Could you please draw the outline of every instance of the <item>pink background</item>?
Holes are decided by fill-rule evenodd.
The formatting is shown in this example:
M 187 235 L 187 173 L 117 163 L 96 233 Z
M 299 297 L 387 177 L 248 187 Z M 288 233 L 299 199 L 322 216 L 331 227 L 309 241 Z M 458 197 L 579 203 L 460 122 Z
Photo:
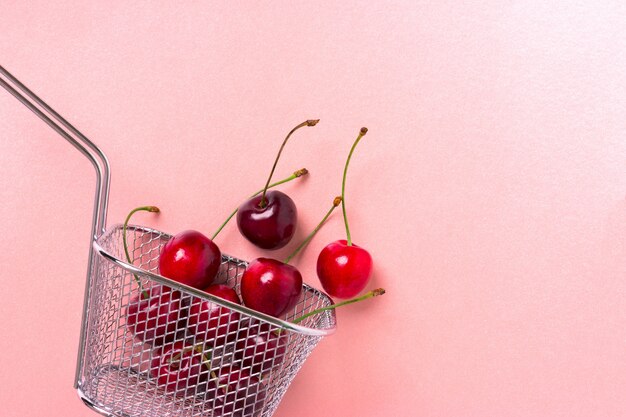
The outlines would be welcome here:
M 283 187 L 301 208 L 300 236 L 315 225 L 340 189 L 341 171 L 349 148 L 361 125 L 371 129 L 354 154 L 348 185 L 348 206 L 355 242 L 369 249 L 375 260 L 375 276 L 369 287 L 385 286 L 387 296 L 339 311 L 339 331 L 319 345 L 289 389 L 275 416 L 626 416 L 626 9 L 621 2 L 397 2 L 229 2 L 194 2 L 188 6 L 134 2 L 3 2 L 0 16 L 0 62 L 105 150 L 114 171 L 108 224 L 121 222 L 129 209 L 155 203 L 164 211 L 159 218 L 141 213 L 134 221 L 172 232 L 192 227 L 210 234 L 243 197 L 262 186 L 284 133 L 305 118 L 321 118 L 320 125 L 294 135 L 278 166 L 276 180 L 303 166 L 312 171 L 308 180 Z M 0 304 L 0 414 L 8 416 L 93 416 L 72 390 L 86 267 L 94 175 L 89 163 L 9 95 L 0 90 L 0 260 L 3 298 Z M 339 211 L 296 262 L 308 283 L 319 286 L 314 269 L 316 255 L 327 242 L 344 236 Z M 259 256 L 231 224 L 217 240 L 223 251 L 244 258 Z

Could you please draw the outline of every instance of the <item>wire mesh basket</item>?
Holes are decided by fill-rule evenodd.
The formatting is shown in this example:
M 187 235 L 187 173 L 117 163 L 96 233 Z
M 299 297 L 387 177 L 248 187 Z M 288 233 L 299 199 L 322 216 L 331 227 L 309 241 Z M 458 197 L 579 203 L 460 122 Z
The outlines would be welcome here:
M 334 309 L 312 316 L 295 325 L 292 320 L 318 308 L 332 304 L 332 300 L 320 291 L 305 285 L 297 305 L 280 320 L 168 279 L 159 275 L 158 260 L 161 249 L 171 236 L 160 231 L 140 226 L 129 226 L 126 231 L 131 263 L 125 262 L 122 225 L 105 228 L 110 178 L 109 164 L 104 154 L 89 140 L 4 69 L 0 65 L 0 84 L 88 158 L 96 169 L 96 188 L 92 226 L 92 235 L 75 382 L 75 387 L 84 403 L 102 415 L 123 417 L 204 416 L 268 417 L 273 414 L 294 377 L 321 338 L 333 332 L 336 324 Z M 230 285 L 240 296 L 239 283 L 248 262 L 224 255 L 216 281 Z

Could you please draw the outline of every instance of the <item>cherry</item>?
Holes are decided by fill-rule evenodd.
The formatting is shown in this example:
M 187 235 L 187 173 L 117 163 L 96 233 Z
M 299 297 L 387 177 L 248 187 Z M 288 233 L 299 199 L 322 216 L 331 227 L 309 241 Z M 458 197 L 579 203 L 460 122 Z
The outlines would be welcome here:
M 320 120 L 307 120 L 292 129 L 283 141 L 261 196 L 249 199 L 240 206 L 237 215 L 237 222 L 240 233 L 252 243 L 261 248 L 274 250 L 284 247 L 292 238 L 296 231 L 297 215 L 296 206 L 292 199 L 282 192 L 274 191 L 267 192 L 273 174 L 283 149 L 290 136 L 298 129 L 305 126 L 315 126 Z
M 279 191 L 270 191 L 265 194 L 265 197 L 258 196 L 248 200 L 240 206 L 237 216 L 237 220 L 241 233 L 251 242 L 260 248 L 273 250 L 284 247 L 291 239 L 295 233 L 297 220 L 297 211 L 296 206 L 292 199 L 287 195 Z M 265 198 L 265 204 L 261 205 L 261 198 Z
M 159 270 L 161 275 L 181 283 L 198 289 L 205 288 L 213 282 L 218 272 L 221 262 L 221 252 L 215 243 L 198 231 L 186 230 L 172 237 L 162 248 L 159 259 Z
M 299 271 L 294 267 L 277 260 L 269 258 L 257 258 L 250 262 L 241 279 L 241 293 L 244 304 L 255 310 L 278 318 L 296 305 L 301 293 L 303 280 Z
M 265 373 L 281 363 L 284 357 L 288 337 L 286 333 L 274 331 L 268 323 L 263 323 L 258 326 L 249 327 L 242 331 L 238 336 L 235 351 L 235 355 L 241 362 L 243 368 L 248 368 L 253 375 Z
M 276 186 L 290 181 L 294 179 L 302 177 L 308 174 L 308 171 L 305 167 L 294 172 L 292 175 L 277 182 L 271 184 L 266 188 L 272 188 Z M 236 208 L 220 226 L 211 238 L 213 241 L 225 226 L 232 218 L 234 216 L 238 213 L 239 209 L 240 208 Z M 261 189 L 249 197 L 249 200 L 261 194 L 266 189 Z
M 251 261 L 241 277 L 241 293 L 244 304 L 249 307 L 260 312 L 276 317 L 280 317 L 296 305 L 300 297 L 303 281 L 300 272 L 294 267 L 288 264 L 291 259 L 310 241 L 341 201 L 341 197 L 336 197 L 331 208 L 319 224 L 284 262 L 269 258 L 258 258 Z
M 207 364 L 208 360 L 202 352 L 201 347 L 188 345 L 181 341 L 171 344 L 164 346 L 160 353 L 158 353 L 152 358 L 150 373 L 157 380 L 157 384 L 170 392 L 174 392 L 178 394 L 193 395 L 205 392 L 207 388 L 207 382 L 209 374 Z
M 324 290 L 333 297 L 342 298 L 350 298 L 363 291 L 370 278 L 372 269 L 372 257 L 366 250 L 354 244 L 348 245 L 346 240 L 338 240 L 329 244 L 320 252 L 317 262 L 317 273 Z
M 233 335 L 239 325 L 240 313 L 207 300 L 203 300 L 192 305 L 190 309 L 188 321 L 188 328 L 190 333 L 195 335 L 197 339 L 209 342 L 214 346 L 224 343 L 229 335 Z M 211 294 L 237 304 L 242 304 L 235 290 L 228 286 L 223 284 L 218 284 L 207 287 L 204 291 Z
M 318 256 L 317 265 L 317 274 L 324 289 L 330 296 L 340 298 L 348 298 L 353 297 L 362 291 L 370 279 L 372 268 L 372 259 L 370 254 L 364 249 L 352 243 L 345 207 L 345 186 L 348 166 L 352 155 L 356 146 L 360 140 L 367 132 L 367 127 L 360 130 L 359 134 L 350 151 L 344 169 L 342 185 L 342 209 L 346 230 L 347 240 L 339 240 L 331 243 L 324 248 Z
M 213 411 L 214 415 L 226 415 L 234 417 L 252 417 L 262 408 L 266 393 L 265 387 L 258 378 L 250 374 L 249 370 L 243 369 L 235 365 L 221 367 L 216 374 L 217 379 L 210 382 L 211 389 L 215 390 L 214 404 Z
M 130 331 L 138 340 L 155 346 L 159 346 L 172 341 L 184 331 L 187 309 L 181 301 L 181 294 L 177 291 L 173 291 L 166 287 L 160 286 L 153 286 L 148 293 L 148 297 L 144 298 L 144 291 L 132 298 L 126 309 L 126 322 Z

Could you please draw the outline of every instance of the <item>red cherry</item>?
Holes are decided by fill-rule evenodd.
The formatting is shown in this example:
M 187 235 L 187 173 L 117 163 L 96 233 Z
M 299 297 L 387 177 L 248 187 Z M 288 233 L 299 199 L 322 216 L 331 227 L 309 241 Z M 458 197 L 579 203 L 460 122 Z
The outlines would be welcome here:
M 227 415 L 230 417 L 250 417 L 257 416 L 263 405 L 266 393 L 265 386 L 260 382 L 259 378 L 252 376 L 248 370 L 242 369 L 235 365 L 221 367 L 217 372 L 217 380 L 211 380 L 210 385 L 210 389 L 215 390 L 213 413 L 215 415 Z
M 184 331 L 187 308 L 182 305 L 180 293 L 163 286 L 154 286 L 144 293 L 149 296 L 145 299 L 143 291 L 131 299 L 127 309 L 126 319 L 127 325 L 132 334 L 140 341 L 157 346 L 173 341 L 180 332 Z
M 352 243 L 346 210 L 345 191 L 347 172 L 351 157 L 357 145 L 363 136 L 368 132 L 368 128 L 362 127 L 350 150 L 343 173 L 341 201 L 344 221 L 346 230 L 347 240 L 339 240 L 331 243 L 324 248 L 318 256 L 317 265 L 317 273 L 324 290 L 333 297 L 342 298 L 352 298 L 364 289 L 371 275 L 372 267 L 372 258 L 366 250 Z
M 207 388 L 206 380 L 208 380 L 209 372 L 204 362 L 203 354 L 199 352 L 195 347 L 180 341 L 173 344 L 165 345 L 160 353 L 159 353 L 152 359 L 150 372 L 153 377 L 157 379 L 157 384 L 170 392 L 174 392 L 185 395 L 193 395 L 205 392 Z
M 258 326 L 249 327 L 238 334 L 235 352 L 236 358 L 241 361 L 242 367 L 250 370 L 253 375 L 258 373 L 263 374 L 283 362 L 288 337 L 286 332 L 275 332 L 272 327 L 266 323 L 263 323 Z
M 159 260 L 159 270 L 161 275 L 192 287 L 199 288 L 205 288 L 213 282 L 218 272 L 221 262 L 221 252 L 214 242 L 199 232 L 191 230 L 186 230 L 172 237 L 165 245 L 162 249 Z
M 229 286 L 224 284 L 217 284 L 206 287 L 203 291 L 215 296 L 219 297 L 223 299 L 234 303 L 241 304 L 241 302 L 235 290 Z
M 239 325 L 240 313 L 219 305 L 210 301 L 203 300 L 192 305 L 190 309 L 188 321 L 188 328 L 190 333 L 195 335 L 197 339 L 205 341 L 210 341 L 213 346 L 224 343 L 226 338 L 233 335 Z M 203 290 L 208 293 L 237 304 L 242 304 L 235 290 L 226 285 L 220 284 L 216 284 Z
M 340 298 L 350 298 L 355 296 L 363 290 L 367 284 L 370 278 L 372 269 L 372 258 L 366 250 L 356 245 L 347 245 L 347 240 L 338 240 L 327 245 L 320 253 L 317 262 L 317 274 L 324 289 L 330 296 Z
M 245 202 L 239 207 L 237 215 L 237 221 L 238 227 L 243 236 L 247 238 L 250 242 L 261 248 L 274 250 L 284 247 L 292 238 L 296 231 L 297 217 L 297 210 L 295 204 L 291 198 L 282 192 L 273 190 L 266 193 L 265 198 L 266 205 L 261 206 L 261 202 L 262 196 L 257 196 L 250 199 Z
M 302 277 L 299 271 L 294 267 L 274 259 L 266 258 L 258 258 L 250 262 L 241 279 L 241 293 L 244 304 L 255 310 L 278 318 L 294 307 L 299 299 L 302 289 Z

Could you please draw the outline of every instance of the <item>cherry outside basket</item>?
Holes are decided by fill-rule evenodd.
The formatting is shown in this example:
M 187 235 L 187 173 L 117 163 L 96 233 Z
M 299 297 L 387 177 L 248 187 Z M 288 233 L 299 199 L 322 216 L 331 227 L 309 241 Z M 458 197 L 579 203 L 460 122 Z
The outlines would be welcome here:
M 9 73 L 0 66 L 0 84 L 88 158 L 96 169 L 96 186 L 90 251 L 75 381 L 75 388 L 85 404 L 102 415 L 125 417 L 206 416 L 269 417 L 274 413 L 282 397 L 305 360 L 322 338 L 335 330 L 336 323 L 334 309 L 309 317 L 296 326 L 291 320 L 313 310 L 332 304 L 332 300 L 321 292 L 305 284 L 298 304 L 281 320 L 159 276 L 158 261 L 160 250 L 171 236 L 160 231 L 140 226 L 128 226 L 126 233 L 131 263 L 126 262 L 123 244 L 123 229 L 121 224 L 106 228 L 106 219 L 110 179 L 109 163 L 101 150 Z M 166 346 L 185 346 L 168 363 L 182 368 L 195 360 L 201 362 L 199 374 L 190 377 L 178 376 L 163 382 L 158 371 Z M 248 262 L 224 254 L 216 282 L 226 283 L 239 293 L 239 282 Z M 207 310 L 219 310 L 218 318 L 204 323 L 205 332 L 190 331 L 189 323 L 200 323 L 206 319 L 198 308 L 202 302 Z M 158 315 L 147 318 L 135 308 L 144 291 L 149 296 L 143 301 L 153 303 Z M 273 338 L 274 343 L 268 343 L 263 350 L 245 343 L 252 336 L 260 338 Z M 161 313 L 159 307 L 171 298 L 174 293 L 179 309 Z

